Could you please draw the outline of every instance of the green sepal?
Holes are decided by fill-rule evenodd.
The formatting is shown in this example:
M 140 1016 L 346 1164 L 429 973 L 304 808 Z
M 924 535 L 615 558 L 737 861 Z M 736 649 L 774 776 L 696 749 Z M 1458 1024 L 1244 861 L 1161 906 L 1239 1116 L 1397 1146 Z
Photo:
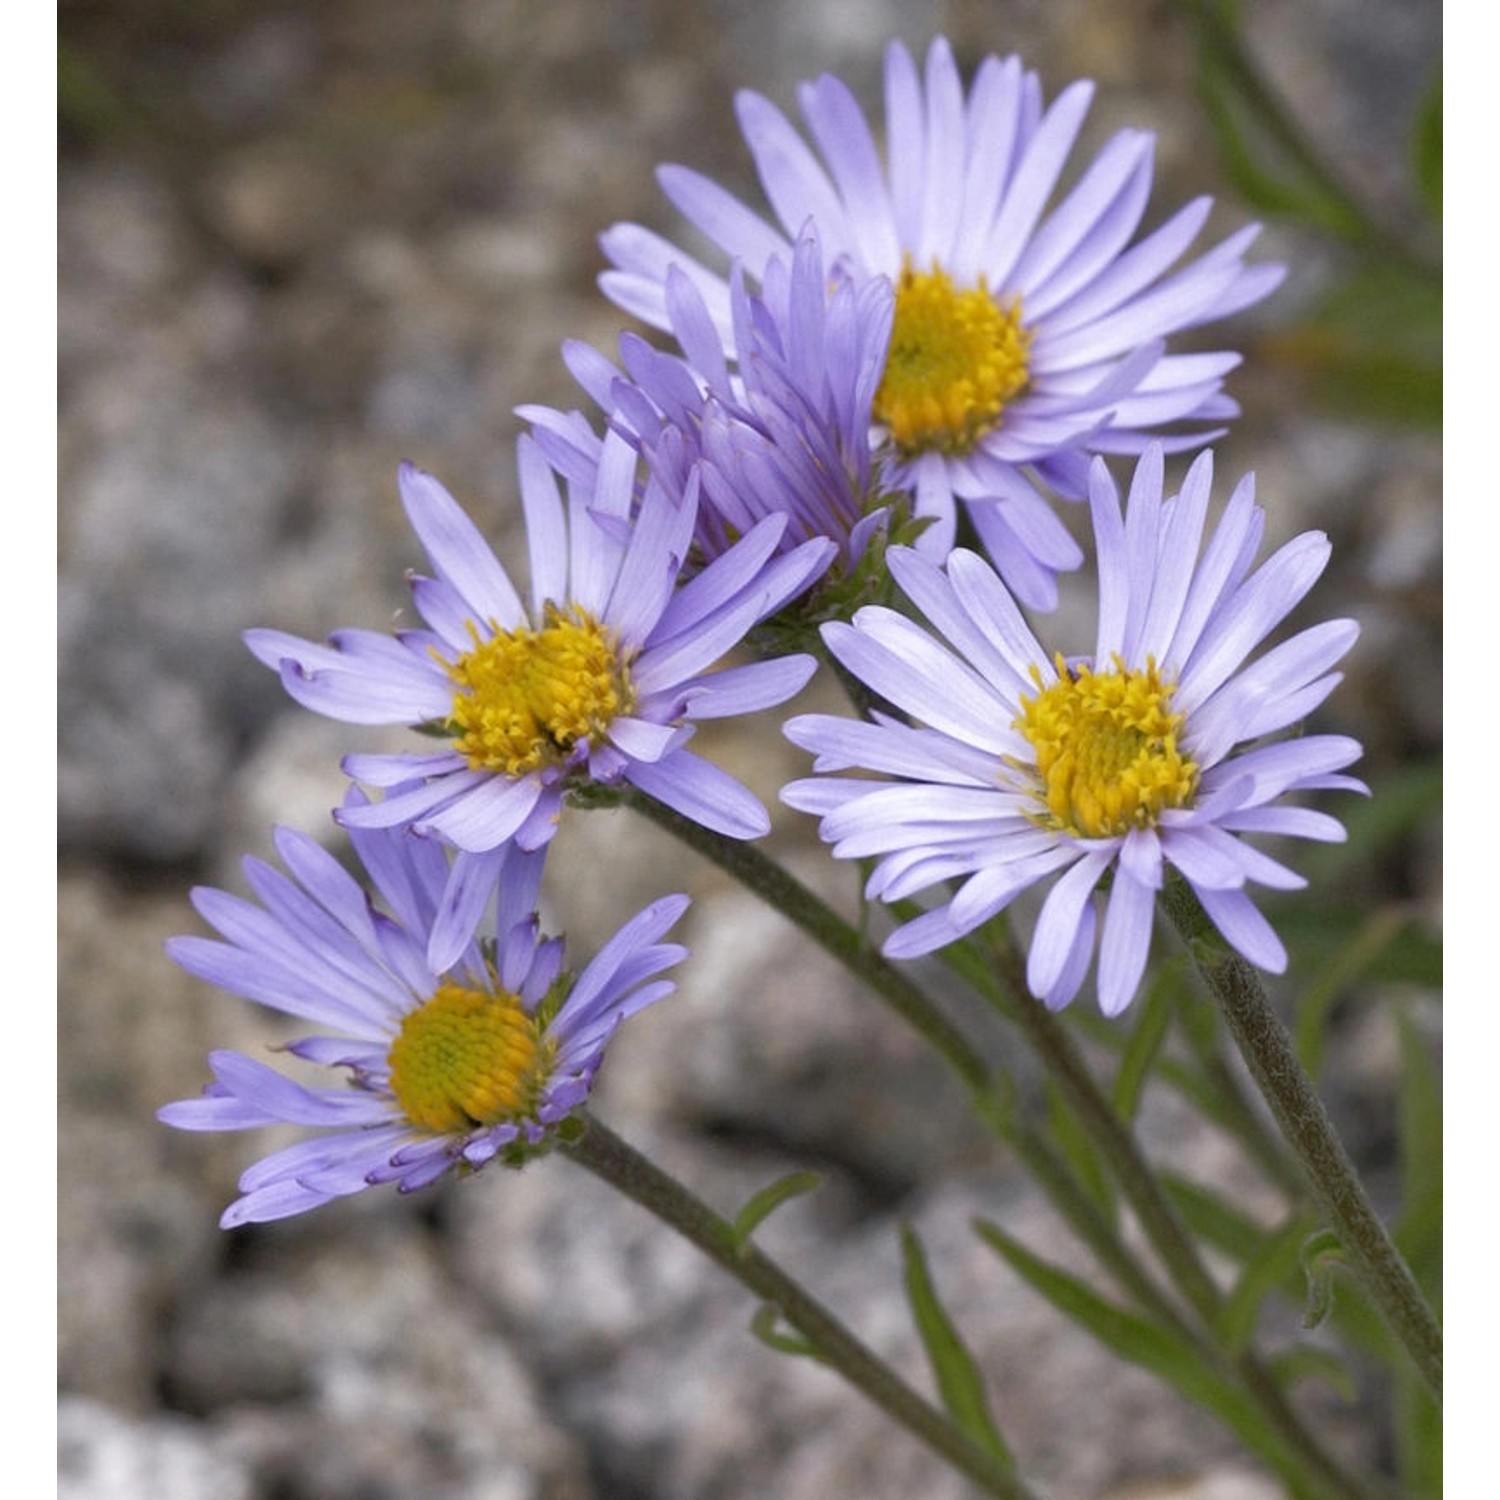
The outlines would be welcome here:
M 968 1436 L 1009 1468 L 1015 1465 L 1011 1454 L 991 1416 L 983 1377 L 936 1292 L 920 1240 L 910 1225 L 902 1225 L 901 1232 L 906 1293 L 935 1378 L 944 1408 Z
M 755 627 L 748 637 L 753 648 L 768 657 L 799 651 L 824 652 L 818 627 L 831 620 L 848 621 L 859 608 L 869 604 L 895 604 L 895 585 L 886 563 L 886 552 L 891 545 L 911 546 L 932 523 L 933 517 L 913 517 L 907 497 L 894 493 L 871 496 L 866 505 L 867 513 L 885 506 L 888 518 L 869 538 L 864 553 L 852 569 L 846 570 L 839 559 L 810 591 Z

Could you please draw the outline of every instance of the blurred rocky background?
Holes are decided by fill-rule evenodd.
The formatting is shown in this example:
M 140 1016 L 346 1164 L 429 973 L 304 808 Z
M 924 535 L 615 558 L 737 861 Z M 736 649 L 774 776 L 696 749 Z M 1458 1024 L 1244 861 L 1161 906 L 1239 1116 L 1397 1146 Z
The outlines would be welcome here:
M 374 738 L 295 710 L 238 641 L 256 623 L 318 636 L 339 625 L 387 626 L 404 608 L 403 570 L 419 560 L 398 509 L 394 469 L 406 457 L 438 472 L 510 560 L 524 557 L 512 468 L 518 402 L 576 403 L 556 347 L 568 335 L 612 348 L 622 320 L 596 291 L 598 231 L 622 217 L 676 228 L 651 176 L 656 162 L 681 159 L 753 194 L 730 100 L 745 85 L 792 109 L 796 81 L 832 69 L 877 105 L 883 43 L 948 34 L 967 70 L 986 51 L 1020 51 L 1052 95 L 1077 75 L 1099 80 L 1085 147 L 1127 122 L 1160 132 L 1155 217 L 1202 190 L 1219 195 L 1218 231 L 1244 221 L 1206 128 L 1188 10 L 1159 0 L 1017 0 L 1008 4 L 827 0 L 330 0 L 62 0 L 60 27 L 61 1494 L 71 1500 L 946 1500 L 964 1488 L 818 1367 L 771 1352 L 748 1335 L 749 1299 L 665 1231 L 560 1159 L 399 1200 L 375 1191 L 290 1222 L 223 1235 L 215 1222 L 256 1142 L 167 1132 L 153 1110 L 201 1087 L 209 1047 L 275 1041 L 275 1023 L 175 972 L 160 944 L 196 924 L 186 894 L 195 882 L 237 885 L 240 855 L 265 851 L 274 821 L 328 835 L 342 751 Z M 727 1210 L 783 1171 L 815 1165 L 826 1186 L 767 1225 L 762 1238 L 919 1384 L 927 1375 L 901 1293 L 897 1225 L 919 1225 L 944 1296 L 976 1339 L 1001 1419 L 1028 1472 L 1058 1498 L 1261 1500 L 1277 1493 L 1221 1431 L 1053 1314 L 968 1232 L 977 1211 L 1082 1270 L 1041 1201 L 899 1026 L 773 917 L 651 830 L 612 814 L 569 821 L 549 871 L 553 919 L 585 953 L 625 914 L 664 890 L 693 890 L 681 992 L 628 1029 L 602 1078 L 600 1113 Z M 1253 466 L 1277 536 L 1319 525 L 1338 549 L 1314 610 L 1358 615 L 1365 634 L 1325 721 L 1365 738 L 1369 780 L 1406 786 L 1439 747 L 1438 446 L 1424 394 L 1388 379 L 1379 411 L 1329 379 L 1328 333 L 1309 332 L 1352 262 L 1335 237 L 1274 219 L 1256 252 L 1292 266 L 1285 289 L 1232 332 L 1249 359 L 1230 383 L 1247 416 L 1221 448 L 1220 485 Z M 1407 162 L 1411 123 L 1439 56 L 1439 7 L 1396 0 L 1262 0 L 1245 40 L 1318 146 L 1400 236 L 1421 238 Z M 1386 984 L 1369 981 L 1338 1011 L 1329 1079 L 1336 1109 L 1378 1187 L 1393 1175 L 1396 1036 Z M 1437 839 L 1419 820 L 1343 890 L 1437 916 Z M 1246 1170 L 1169 1096 L 1152 1097 L 1141 1126 L 1148 1147 L 1220 1185 Z M 711 750 L 773 799 L 804 761 L 767 726 L 714 735 Z M 811 824 L 779 811 L 773 849 L 847 899 L 852 887 L 818 857 Z M 1389 1440 L 1359 1403 L 1325 1400 L 1333 1440 L 1380 1463 Z M 1406 988 L 1401 1007 L 1434 1032 L 1431 998 Z

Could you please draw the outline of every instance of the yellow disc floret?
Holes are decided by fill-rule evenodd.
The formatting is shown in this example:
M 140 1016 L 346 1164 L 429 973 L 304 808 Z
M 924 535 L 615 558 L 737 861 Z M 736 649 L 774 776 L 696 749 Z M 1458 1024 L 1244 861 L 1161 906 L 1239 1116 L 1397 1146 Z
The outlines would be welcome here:
M 407 1015 L 389 1052 L 390 1088 L 409 1122 L 422 1129 L 444 1134 L 459 1133 L 521 1117 L 532 1111 L 554 1060 L 556 1046 L 542 1035 L 543 1027 L 510 993 L 468 989 L 445 983 L 419 1008 Z
M 947 273 L 935 265 L 930 272 L 915 272 L 908 260 L 897 282 L 894 319 L 885 369 L 874 400 L 874 417 L 888 427 L 899 450 L 908 454 L 932 450 L 953 454 L 963 454 L 999 422 L 1006 403 L 1026 387 L 1030 333 L 1021 324 L 1019 299 L 1006 308 L 997 303 L 982 280 L 972 289 L 958 290 Z
M 448 728 L 472 768 L 518 776 L 564 759 L 580 739 L 598 739 L 617 715 L 629 709 L 631 697 L 628 675 L 614 635 L 580 608 L 564 612 L 548 604 L 542 628 L 498 631 L 483 641 L 471 624 L 474 647 L 447 669 L 456 687 Z
M 1023 699 L 1023 712 L 1013 725 L 1034 745 L 1048 813 L 1043 822 L 1076 836 L 1100 839 L 1155 825 L 1164 810 L 1187 805 L 1196 791 L 1200 769 L 1178 746 L 1185 716 L 1171 711 L 1172 684 L 1163 684 L 1154 659 L 1142 670 L 1127 670 L 1118 656 L 1111 670 L 1097 672 L 1086 666 L 1069 669 L 1059 655 L 1057 681 L 1043 688 L 1039 669 L 1031 668 L 1038 695 Z

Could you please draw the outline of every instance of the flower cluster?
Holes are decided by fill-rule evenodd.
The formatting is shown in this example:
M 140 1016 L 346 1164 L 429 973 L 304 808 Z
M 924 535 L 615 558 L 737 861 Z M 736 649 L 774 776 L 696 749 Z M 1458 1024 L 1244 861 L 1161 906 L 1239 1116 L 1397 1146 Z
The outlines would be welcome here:
M 419 626 L 390 634 L 350 628 L 319 644 L 272 628 L 249 631 L 246 643 L 302 706 L 352 724 L 404 726 L 429 736 L 425 749 L 348 754 L 349 793 L 335 812 L 376 895 L 305 834 L 278 833 L 285 873 L 249 860 L 245 875 L 258 903 L 206 889 L 195 900 L 222 940 L 178 938 L 170 955 L 190 972 L 321 1029 L 287 1050 L 341 1080 L 309 1087 L 239 1053 L 216 1052 L 204 1097 L 167 1106 L 161 1118 L 184 1129 L 221 1130 L 290 1122 L 322 1132 L 253 1165 L 225 1224 L 289 1215 L 376 1182 L 414 1190 L 447 1172 L 540 1152 L 586 1100 L 607 1039 L 621 1019 L 666 994 L 683 948 L 661 941 L 687 905 L 679 895 L 649 904 L 574 977 L 536 916 L 546 854 L 570 804 L 649 798 L 723 839 L 760 838 L 771 822 L 752 792 L 690 747 L 698 722 L 781 707 L 809 681 L 816 657 L 768 643 L 811 639 L 875 705 L 865 719 L 794 716 L 784 732 L 815 755 L 815 775 L 784 788 L 783 801 L 817 816 L 835 856 L 872 861 L 867 894 L 898 905 L 937 890 L 886 939 L 886 955 L 905 959 L 962 941 L 1027 890 L 1047 884 L 1031 939 L 1027 983 L 1049 1007 L 1070 1002 L 1095 961 L 1104 1012 L 1129 1005 L 1147 962 L 1156 893 L 1175 870 L 1236 950 L 1268 970 L 1286 955 L 1245 889 L 1301 881 L 1243 835 L 1341 838 L 1339 824 L 1288 795 L 1361 785 L 1344 774 L 1360 748 L 1336 735 L 1285 736 L 1331 691 L 1356 629 L 1348 620 L 1313 627 L 1256 656 L 1327 563 L 1326 539 L 1302 535 L 1255 567 L 1264 518 L 1247 479 L 1209 528 L 1212 458 L 1203 452 L 1171 494 L 1166 457 L 1202 447 L 1237 409 L 1222 388 L 1235 353 L 1169 353 L 1171 336 L 1247 308 L 1275 287 L 1280 268 L 1245 263 L 1251 227 L 1175 270 L 1209 212 L 1199 200 L 1136 239 L 1151 187 L 1151 137 L 1122 130 L 1053 202 L 1090 98 L 1082 83 L 1045 105 L 1039 81 L 1015 59 L 986 59 L 966 91 L 946 42 L 933 43 L 922 71 L 901 45 L 887 51 L 884 151 L 846 86 L 825 76 L 798 95 L 812 144 L 766 99 L 743 93 L 737 112 L 771 210 L 768 218 L 685 166 L 660 170 L 667 195 L 730 262 L 722 273 L 634 225 L 607 231 L 604 291 L 673 341 L 621 336 L 617 361 L 575 341 L 562 354 L 602 418 L 528 405 L 516 456 L 530 563 L 524 590 L 436 478 L 405 464 L 399 493 L 430 570 L 409 580 Z M 1085 554 L 1053 505 L 1087 498 L 1100 585 L 1097 636 L 1079 655 L 1047 646 L 1022 610 L 1045 611 Z M 1137 460 L 1124 507 L 1106 459 Z
M 967 95 L 947 42 L 931 45 L 923 76 L 900 43 L 886 51 L 886 159 L 846 84 L 828 75 L 798 90 L 816 153 L 771 102 L 747 90 L 736 98 L 739 121 L 777 225 L 686 166 L 662 166 L 660 184 L 683 215 L 746 274 L 760 279 L 809 223 L 815 226 L 827 261 L 859 291 L 874 282 L 895 296 L 886 360 L 869 408 L 869 438 L 887 458 L 889 479 L 933 525 L 923 546 L 940 560 L 954 544 L 959 499 L 1009 589 L 1027 606 L 1054 608 L 1057 572 L 1078 567 L 1083 555 L 1037 488 L 1080 499 L 1093 453 L 1140 454 L 1153 433 L 1174 450 L 1200 447 L 1237 408 L 1222 392 L 1222 379 L 1240 360 L 1234 352 L 1168 354 L 1169 336 L 1240 311 L 1268 294 L 1283 276 L 1278 265 L 1247 266 L 1242 256 L 1257 231 L 1248 227 L 1175 273 L 1172 269 L 1205 224 L 1211 202 L 1197 199 L 1134 244 L 1151 186 L 1153 139 L 1146 131 L 1120 131 L 1059 203 L 1048 207 L 1090 102 L 1092 85 L 1077 82 L 1044 109 L 1040 82 L 1016 58 L 984 60 Z M 731 345 L 739 332 L 728 280 L 639 225 L 619 225 L 601 241 L 613 266 L 601 286 L 622 308 L 668 330 L 682 321 L 677 283 L 686 278 Z

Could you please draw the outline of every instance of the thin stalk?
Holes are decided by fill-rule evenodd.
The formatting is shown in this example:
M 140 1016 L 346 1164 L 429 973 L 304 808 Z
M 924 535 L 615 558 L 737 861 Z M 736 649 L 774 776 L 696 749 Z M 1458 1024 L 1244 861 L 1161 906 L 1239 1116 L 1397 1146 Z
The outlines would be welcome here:
M 1238 1047 L 1286 1139 L 1301 1164 L 1323 1210 L 1342 1241 L 1361 1282 L 1396 1334 L 1435 1398 L 1442 1401 L 1442 1333 L 1411 1272 L 1376 1213 L 1310 1079 L 1302 1067 L 1291 1038 L 1272 1007 L 1255 969 L 1227 947 L 1186 882 L 1173 880 L 1164 893 L 1164 906 L 1219 1004 Z
M 907 976 L 873 950 L 864 936 L 792 876 L 749 844 L 717 835 L 632 788 L 622 800 L 727 872 L 802 929 L 897 1012 L 942 1055 L 974 1095 L 981 1116 L 997 1124 L 997 1080 L 985 1060 Z M 1211 1333 L 1223 1299 L 1144 1159 L 1056 1020 L 1040 1004 L 1022 1003 L 1006 1010 L 1027 1029 L 1043 1058 L 1058 1063 L 1064 1088 L 1112 1166 L 1153 1244 L 1192 1310 Z M 1362 1500 L 1370 1493 L 1349 1477 L 1304 1428 L 1274 1379 L 1252 1353 L 1229 1357 L 1232 1368 L 1286 1448 L 1289 1460 L 1310 1492 Z M 1025 999 L 1024 977 L 1011 950 L 999 956 L 1014 994 Z M 1137 1295 L 1145 1288 L 1132 1278 Z
M 1120 1119 L 1064 1027 L 1046 1007 L 1030 998 L 1019 957 L 1011 945 L 991 944 L 1000 982 L 981 990 L 1022 1031 L 1066 1095 L 1081 1124 L 1104 1155 L 1151 1244 L 1210 1339 L 1214 1341 L 1225 1299 L 1204 1265 L 1193 1240 L 1169 1202 L 1129 1128 Z M 1277 1382 L 1252 1350 L 1220 1354 L 1286 1447 L 1289 1456 L 1315 1491 L 1350 1498 L 1372 1493 L 1335 1460 L 1304 1425 Z
M 784 1320 L 807 1340 L 819 1357 L 895 1421 L 921 1440 L 986 1493 L 1004 1500 L 1033 1500 L 1032 1492 L 1000 1460 L 974 1442 L 944 1414 L 909 1387 L 822 1304 L 715 1211 L 592 1116 L 580 1116 L 584 1129 L 577 1138 L 563 1142 L 560 1149 L 572 1160 L 629 1197 L 694 1244 L 723 1270 L 779 1311 Z

